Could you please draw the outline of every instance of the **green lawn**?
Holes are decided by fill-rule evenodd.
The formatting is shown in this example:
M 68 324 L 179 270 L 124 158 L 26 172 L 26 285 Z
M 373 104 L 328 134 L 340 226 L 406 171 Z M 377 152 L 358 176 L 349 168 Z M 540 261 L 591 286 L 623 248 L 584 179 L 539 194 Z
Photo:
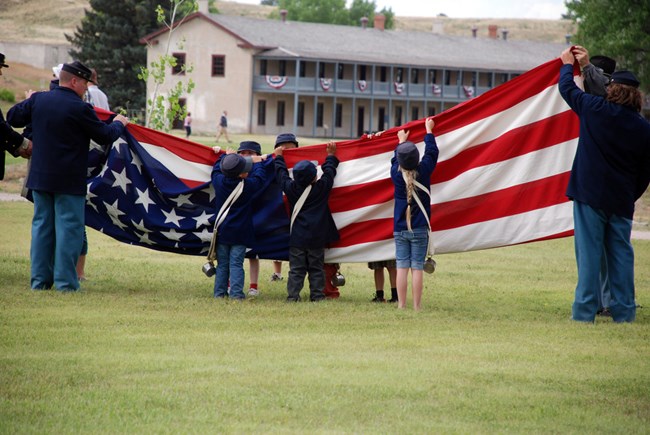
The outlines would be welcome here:
M 212 299 L 212 281 L 200 273 L 203 258 L 172 255 L 121 244 L 91 229 L 86 282 L 78 294 L 29 291 L 30 203 L 0 203 L 0 351 L 0 433 L 214 433 L 218 432 L 347 433 L 646 433 L 650 432 L 650 308 L 641 308 L 635 323 L 619 325 L 600 317 L 594 326 L 569 321 L 575 278 L 572 238 L 479 252 L 439 256 L 437 273 L 426 276 L 422 312 L 399 311 L 391 304 L 372 304 L 373 277 L 364 264 L 343 265 L 347 281 L 340 300 L 317 303 L 286 304 L 284 282 L 270 284 L 271 262 L 262 261 L 261 297 L 240 303 Z M 635 241 L 637 272 L 637 298 L 640 305 L 650 306 L 650 241 Z

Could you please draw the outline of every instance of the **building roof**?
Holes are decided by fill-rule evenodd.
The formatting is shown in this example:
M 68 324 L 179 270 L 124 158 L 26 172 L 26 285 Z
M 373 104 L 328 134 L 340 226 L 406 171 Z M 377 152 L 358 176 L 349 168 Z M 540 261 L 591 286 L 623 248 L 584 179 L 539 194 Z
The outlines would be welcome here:
M 288 59 L 293 58 L 345 62 L 400 65 L 421 67 L 524 72 L 557 57 L 567 45 L 557 43 L 465 37 L 413 31 L 381 30 L 372 28 L 291 21 L 269 20 L 237 16 L 214 14 L 205 15 L 198 13 L 189 19 L 198 17 L 206 19 L 241 40 L 243 45 L 259 50 L 258 55 Z M 163 30 L 143 38 L 147 40 L 159 35 Z

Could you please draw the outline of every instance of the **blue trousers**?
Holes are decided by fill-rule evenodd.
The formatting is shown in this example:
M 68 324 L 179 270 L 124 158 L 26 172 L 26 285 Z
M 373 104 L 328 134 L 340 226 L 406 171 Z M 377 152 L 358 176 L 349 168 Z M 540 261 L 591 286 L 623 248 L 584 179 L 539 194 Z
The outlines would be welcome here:
M 82 249 L 83 237 L 85 226 L 85 217 L 84 213 L 85 201 L 85 195 L 76 195 L 52 193 L 40 191 L 33 191 L 34 209 L 30 255 L 31 259 L 31 289 L 48 289 L 53 286 L 59 290 L 66 291 L 74 291 L 79 289 L 79 283 L 76 271 L 76 264 Z
M 606 276 L 609 283 L 611 300 L 609 306 L 614 322 L 630 322 L 635 320 L 636 309 L 634 281 L 634 252 L 630 241 L 632 224 L 632 220 L 609 214 L 578 201 L 574 201 L 575 250 L 578 272 L 578 281 L 575 291 L 575 298 L 572 309 L 573 319 L 578 321 L 593 322 L 600 304 L 602 283 L 601 278 L 602 269 L 606 267 Z
M 233 245 L 217 244 L 217 262 L 214 291 L 214 297 L 221 298 L 228 296 L 228 283 L 230 283 L 230 298 L 235 299 L 244 299 L 245 295 L 243 291 L 245 276 L 243 265 L 246 249 L 246 245 Z

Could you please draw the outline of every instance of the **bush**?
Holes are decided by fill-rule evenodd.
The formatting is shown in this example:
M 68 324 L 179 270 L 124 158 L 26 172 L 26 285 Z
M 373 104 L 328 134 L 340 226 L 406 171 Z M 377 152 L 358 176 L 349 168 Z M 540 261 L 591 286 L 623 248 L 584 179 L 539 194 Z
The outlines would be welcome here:
M 15 97 L 14 93 L 9 90 L 4 88 L 0 88 L 0 100 L 6 101 L 10 103 L 15 103 Z

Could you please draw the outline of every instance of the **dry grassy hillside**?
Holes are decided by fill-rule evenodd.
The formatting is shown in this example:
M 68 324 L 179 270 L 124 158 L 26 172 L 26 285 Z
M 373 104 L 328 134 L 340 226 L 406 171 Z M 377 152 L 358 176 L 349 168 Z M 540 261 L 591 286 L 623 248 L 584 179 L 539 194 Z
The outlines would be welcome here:
M 64 34 L 71 34 L 84 16 L 84 10 L 89 7 L 89 0 L 0 0 L 0 41 L 25 41 L 47 43 L 66 43 Z M 405 30 L 431 31 L 434 22 L 440 23 L 445 34 L 471 36 L 471 28 L 476 25 L 480 37 L 487 37 L 487 28 L 489 24 L 496 24 L 500 29 L 507 28 L 511 39 L 522 39 L 563 42 L 565 33 L 574 33 L 574 26 L 570 21 L 560 20 L 475 19 L 469 19 L 406 17 L 395 17 L 396 30 Z M 216 1 L 216 5 L 220 13 L 265 18 L 276 8 L 270 6 L 252 5 L 228 1 Z

